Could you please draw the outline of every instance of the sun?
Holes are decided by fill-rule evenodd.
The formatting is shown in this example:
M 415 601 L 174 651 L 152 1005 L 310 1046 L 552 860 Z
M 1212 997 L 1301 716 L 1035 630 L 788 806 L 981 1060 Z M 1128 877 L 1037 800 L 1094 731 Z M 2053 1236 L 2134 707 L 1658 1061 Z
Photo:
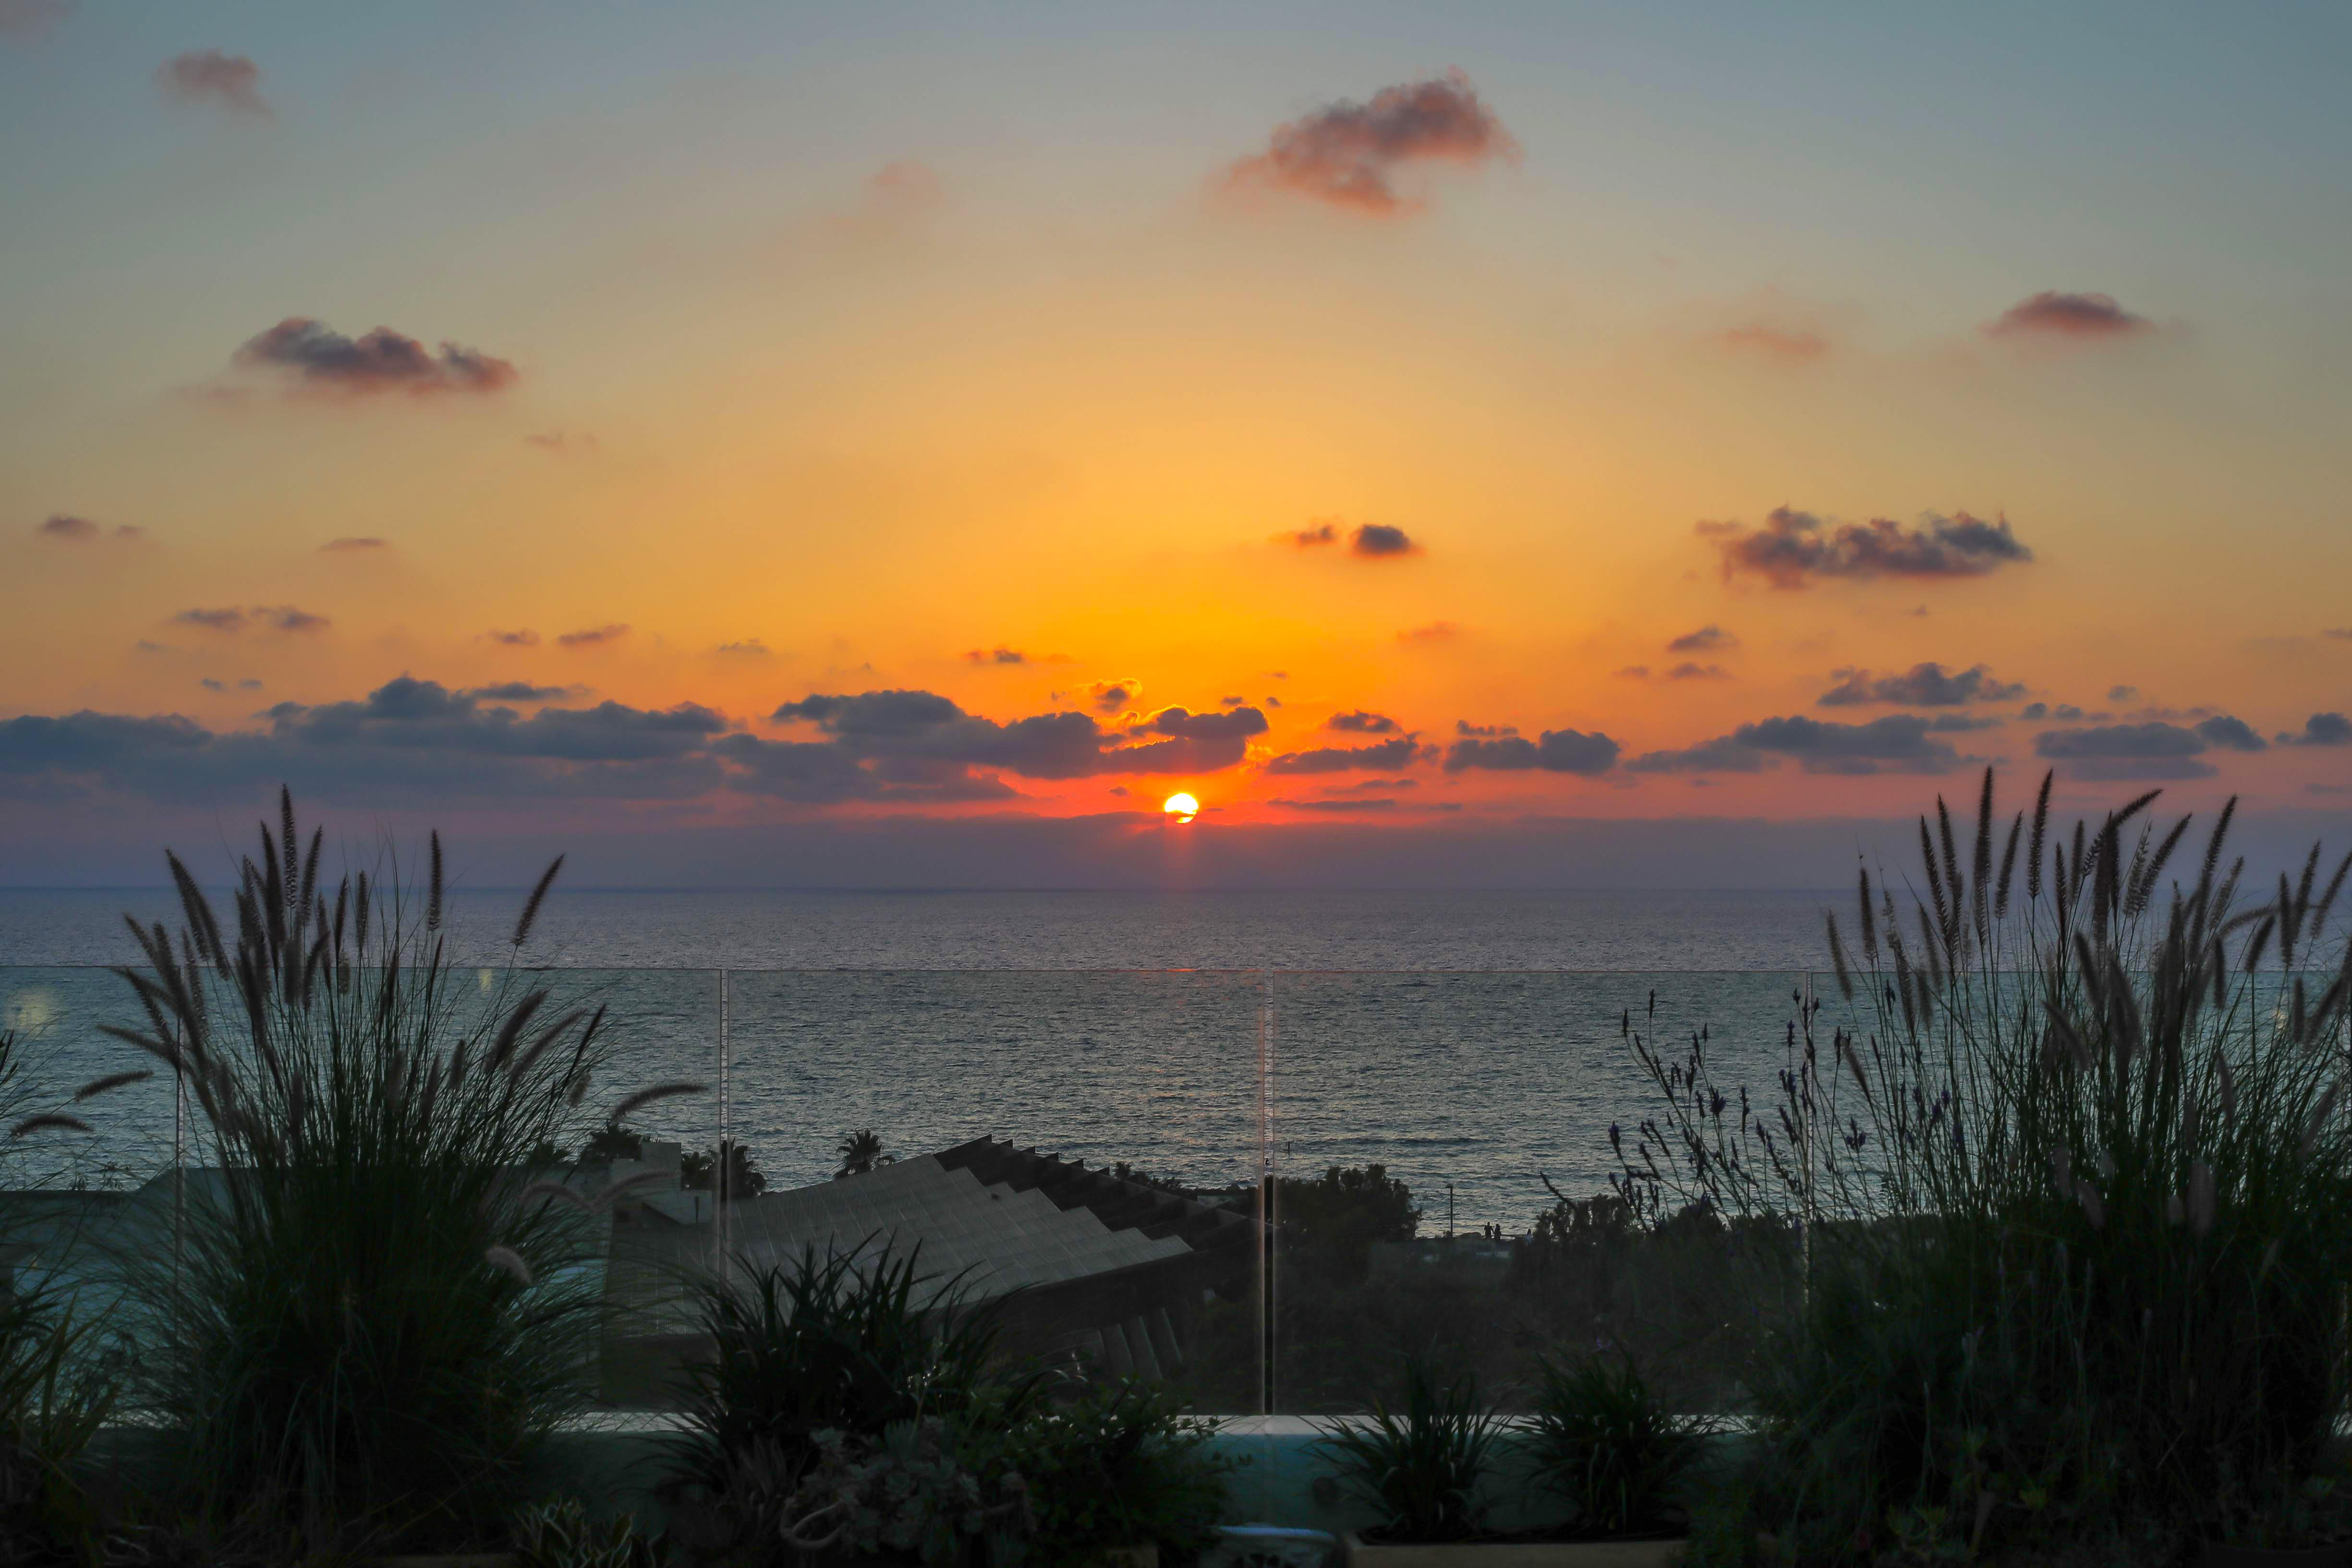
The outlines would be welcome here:
M 1179 792 L 1167 798 L 1163 805 L 1163 811 L 1181 822 L 1189 822 L 1198 814 L 1200 808 L 1197 799 L 1190 793 Z

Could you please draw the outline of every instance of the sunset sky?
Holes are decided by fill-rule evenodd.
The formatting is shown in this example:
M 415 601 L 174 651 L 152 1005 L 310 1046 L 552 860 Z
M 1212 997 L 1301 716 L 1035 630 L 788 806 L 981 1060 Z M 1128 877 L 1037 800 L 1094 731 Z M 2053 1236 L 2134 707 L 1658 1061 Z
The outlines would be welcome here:
M 1638 876 L 1594 822 L 1689 819 L 1693 836 L 1897 819 L 1997 764 L 2013 798 L 2054 766 L 2070 808 L 2166 785 L 2168 803 L 2301 824 L 2352 811 L 2352 12 L 2337 6 L 1349 6 L 185 5 L 0 1 L 0 884 L 127 875 L 165 841 L 242 831 L 282 781 L 350 831 L 425 821 L 578 849 L 589 880 L 665 882 L 662 845 L 737 845 L 680 859 L 677 881 L 841 882 L 793 846 L 871 842 L 880 883 L 1184 878 L 1183 833 L 1304 877 L 1541 842 L 1546 878 Z M 1179 789 L 1203 807 L 1189 827 L 1161 820 Z

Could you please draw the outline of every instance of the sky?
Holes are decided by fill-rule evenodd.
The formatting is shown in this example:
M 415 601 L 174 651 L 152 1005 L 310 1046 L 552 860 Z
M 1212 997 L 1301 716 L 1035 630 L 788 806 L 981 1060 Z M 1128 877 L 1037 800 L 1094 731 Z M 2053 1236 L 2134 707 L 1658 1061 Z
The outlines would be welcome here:
M 2341 444 L 2352 409 L 2352 104 L 2339 89 L 2352 18 L 2342 7 L 1709 5 L 181 5 L 0 0 L 0 886 L 146 877 L 162 844 L 242 834 L 283 783 L 352 835 L 439 824 L 478 844 L 565 845 L 589 883 L 989 885 L 1250 882 L 1841 883 L 1854 847 L 1994 769 L 2011 807 L 2053 770 L 2061 810 L 2095 811 L 2160 785 L 2167 807 L 2209 813 L 2229 796 L 2280 839 L 2352 824 L 2352 538 Z

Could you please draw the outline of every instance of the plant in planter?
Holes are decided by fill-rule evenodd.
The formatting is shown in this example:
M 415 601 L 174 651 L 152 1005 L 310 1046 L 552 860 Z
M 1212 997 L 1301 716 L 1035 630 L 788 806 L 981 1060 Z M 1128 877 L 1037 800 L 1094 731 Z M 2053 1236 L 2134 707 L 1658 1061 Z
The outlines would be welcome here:
M 996 1447 L 933 1416 L 889 1423 L 877 1437 L 854 1437 L 831 1428 L 814 1435 L 815 1459 L 780 1510 L 779 1532 L 782 1543 L 802 1553 L 919 1562 L 926 1568 L 1011 1568 L 1024 1560 L 1031 1522 L 1027 1488 Z
M 331 887 L 320 873 L 323 832 L 303 840 L 284 794 L 280 825 L 241 866 L 233 915 L 225 925 L 185 866 L 170 857 L 185 918 L 181 931 L 133 926 L 150 967 L 123 972 L 146 1015 L 145 1027 L 108 1030 L 177 1072 L 195 1110 L 195 1134 L 182 1257 L 135 1277 L 155 1329 L 138 1394 L 182 1436 L 186 1514 L 210 1520 L 225 1537 L 280 1554 L 468 1549 L 500 1534 L 530 1455 L 546 1434 L 588 1399 L 604 1315 L 598 1227 L 614 1193 L 593 1198 L 531 1168 L 535 1150 L 573 1142 L 594 1124 L 580 1108 L 604 1053 L 602 1009 L 562 1009 L 514 964 L 488 986 L 450 955 L 437 835 L 424 890 L 362 872 Z M 544 874 L 512 931 L 510 955 L 519 954 L 562 861 Z M 627 1097 L 612 1119 L 696 1086 L 670 1083 Z
M 2001 822 L 1987 771 L 1970 834 L 1941 800 L 1920 822 L 1916 894 L 1901 901 L 1864 873 L 1849 947 L 1834 920 L 1828 930 L 1835 991 L 1792 1000 L 1777 1096 L 1722 1082 L 1707 1034 L 1669 1042 L 1632 1009 L 1620 1023 L 1659 1094 L 1655 1111 L 1622 1138 L 1619 1193 L 1646 1219 L 1668 1198 L 1790 1227 L 1801 1307 L 1750 1379 L 1762 1441 L 1746 1484 L 1752 1531 L 1803 1561 L 1867 1562 L 1884 1552 L 2057 1551 L 2158 1530 L 2182 1545 L 2228 1529 L 2235 1488 L 2257 1496 L 2317 1469 L 2345 1406 L 2352 1199 L 2352 956 L 2338 914 L 2352 856 L 2324 863 L 2319 848 L 2259 893 L 2228 844 L 2233 802 L 2198 840 L 2149 821 L 2153 791 L 2065 832 L 2050 820 L 2051 779 L 2032 807 Z
M 1406 1363 L 1404 1397 L 1399 1408 L 1376 1399 L 1368 1417 L 1328 1422 L 1319 1428 L 1319 1447 L 1335 1463 L 1344 1486 L 1381 1511 L 1381 1524 L 1360 1533 L 1368 1545 L 1465 1542 L 1482 1535 L 1487 1502 L 1485 1491 L 1496 1458 L 1500 1418 L 1484 1405 L 1474 1375 L 1442 1386 L 1426 1361 L 1414 1357 Z
M 591 1521 L 583 1505 L 576 1499 L 565 1498 L 528 1508 L 516 1515 L 511 1529 L 514 1568 L 660 1568 L 668 1555 L 663 1549 L 636 1533 L 633 1517 L 625 1513 L 600 1526 Z
M 118 1370 L 101 1346 L 98 1321 L 58 1284 L 20 1279 L 18 1270 L 28 1260 L 15 1203 L 18 1192 L 61 1180 L 69 1168 L 51 1153 L 58 1138 L 89 1139 L 93 1129 L 78 1113 L 81 1106 L 118 1088 L 152 1077 L 146 1070 L 114 1073 L 84 1084 L 68 1099 L 44 1089 L 39 1061 L 28 1057 L 14 1031 L 0 1034 L 0 1177 L 12 1191 L 0 1203 L 0 1561 L 32 1563 L 77 1561 L 69 1537 L 96 1531 L 99 1511 L 74 1473 L 74 1465 L 116 1407 L 120 1388 Z M 74 1244 L 44 1226 L 44 1251 Z
M 2200 1549 L 2198 1568 L 2340 1568 L 2352 1563 L 2352 1497 L 2336 1476 L 2309 1476 L 2296 1486 L 2275 1481 L 2257 1495 L 2226 1510 L 2225 1519 Z
M 1546 1359 L 1539 1365 L 1536 1395 L 1524 1448 L 1537 1485 L 1566 1500 L 1573 1510 L 1571 1524 L 1579 1532 L 1600 1538 L 1652 1537 L 1680 1534 L 1687 1521 L 1679 1492 L 1713 1427 L 1707 1418 L 1674 1412 L 1657 1396 L 1628 1354 L 1604 1352 L 1568 1363 Z
M 1003 1456 L 1027 1484 L 1033 1525 L 1028 1555 L 1041 1568 L 1074 1568 L 1123 1552 L 1169 1552 L 1187 1559 L 1212 1542 L 1223 1500 L 1224 1479 L 1238 1464 L 1209 1451 L 1218 1424 L 1189 1414 L 1165 1389 L 1139 1379 L 1085 1381 L 1066 1405 L 1042 1406 L 1024 1420 L 1003 1425 Z M 985 1409 L 973 1411 L 970 1425 L 995 1425 Z
M 967 1303 L 960 1281 L 925 1273 L 916 1251 L 900 1256 L 884 1245 L 871 1249 L 804 1249 L 791 1260 L 764 1265 L 740 1261 L 733 1279 L 706 1279 L 694 1283 L 699 1332 L 710 1344 L 709 1358 L 688 1368 L 683 1411 L 688 1437 L 671 1483 L 699 1545 L 779 1541 L 783 1510 L 826 1449 L 819 1435 L 835 1432 L 845 1445 L 877 1439 L 892 1427 L 932 1416 L 953 1425 L 985 1396 L 995 1422 L 1006 1427 L 1024 1416 L 1039 1398 L 1037 1375 L 998 1368 L 993 1312 Z

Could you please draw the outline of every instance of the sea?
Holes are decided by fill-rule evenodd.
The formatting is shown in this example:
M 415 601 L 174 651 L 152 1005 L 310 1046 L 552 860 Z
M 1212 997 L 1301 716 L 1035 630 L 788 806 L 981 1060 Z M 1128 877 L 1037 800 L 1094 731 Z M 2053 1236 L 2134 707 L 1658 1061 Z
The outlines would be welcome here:
M 870 1127 L 898 1154 L 926 1153 L 980 1136 L 1206 1186 L 1249 1180 L 1265 1161 L 1283 1176 L 1377 1164 L 1411 1187 L 1427 1232 L 1528 1225 L 1558 1191 L 1589 1195 L 1613 1169 L 1608 1131 L 1653 1113 L 1658 1092 L 1637 1065 L 1627 1030 L 1679 1041 L 1704 1030 L 1718 1081 L 1769 1095 L 1787 1059 L 1790 1021 L 1826 961 L 1823 913 L 1852 895 L 1822 892 L 556 892 L 520 950 L 509 944 L 522 890 L 469 890 L 451 895 L 450 938 L 486 993 L 513 981 L 548 987 L 559 1001 L 605 1007 L 614 1054 L 598 1101 L 660 1082 L 703 1086 L 650 1108 L 633 1124 L 693 1146 L 743 1143 L 774 1187 L 828 1179 L 843 1136 Z M 177 923 L 175 901 L 163 889 L 0 890 L 0 1029 L 15 1033 L 20 1082 L 52 1090 L 143 1063 L 100 1027 L 137 1021 L 136 998 L 110 967 L 137 958 L 122 916 Z M 133 1186 L 192 1154 L 169 1081 L 156 1078 L 88 1103 L 95 1135 L 78 1143 L 64 1179 L 96 1186 Z

